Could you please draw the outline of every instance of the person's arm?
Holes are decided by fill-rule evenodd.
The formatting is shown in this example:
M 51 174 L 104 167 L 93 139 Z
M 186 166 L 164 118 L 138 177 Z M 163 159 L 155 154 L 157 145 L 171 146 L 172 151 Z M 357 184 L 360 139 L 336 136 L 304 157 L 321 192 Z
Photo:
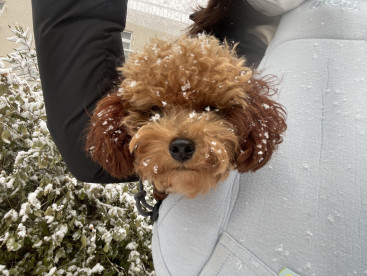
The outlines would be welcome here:
M 123 52 L 121 34 L 125 27 L 127 0 L 32 0 L 32 6 L 35 40 L 42 86 L 46 108 L 48 128 L 70 172 L 80 181 L 102 183 L 112 183 L 135 180 L 134 176 L 124 180 L 113 178 L 89 158 L 85 150 L 85 129 L 97 101 L 109 91 L 118 76 L 116 69 L 123 61 Z
M 247 0 L 247 2 L 253 6 L 256 10 L 265 15 L 270 16 L 277 16 L 289 11 L 295 8 L 305 1 L 306 0 Z

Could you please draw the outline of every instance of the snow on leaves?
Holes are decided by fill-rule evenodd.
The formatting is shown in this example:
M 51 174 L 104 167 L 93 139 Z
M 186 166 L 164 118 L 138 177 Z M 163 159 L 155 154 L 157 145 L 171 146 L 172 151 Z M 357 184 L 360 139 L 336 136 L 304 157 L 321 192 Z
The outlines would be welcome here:
M 136 183 L 126 183 L 102 185 L 79 182 L 69 173 L 49 133 L 45 122 L 46 117 L 36 62 L 35 52 L 30 48 L 32 36 L 20 27 L 11 28 L 15 35 L 10 40 L 20 46 L 6 60 L 12 65 L 7 70 L 0 60 L 0 220 L 0 261 L 0 274 L 8 275 L 91 275 L 124 273 L 131 275 L 155 275 L 153 268 L 150 250 L 151 233 L 152 227 L 148 221 L 137 213 L 133 196 L 136 191 Z M 153 189 L 148 186 L 144 189 L 151 194 Z M 134 248 L 126 247 L 131 243 L 135 244 Z M 108 132 L 109 121 L 106 127 Z

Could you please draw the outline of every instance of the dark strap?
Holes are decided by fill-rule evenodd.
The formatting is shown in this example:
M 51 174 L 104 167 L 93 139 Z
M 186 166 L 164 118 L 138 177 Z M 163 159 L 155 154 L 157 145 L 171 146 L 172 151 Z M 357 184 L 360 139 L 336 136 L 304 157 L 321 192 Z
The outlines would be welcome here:
M 146 192 L 144 189 L 143 184 L 141 179 L 139 179 L 139 190 L 134 196 L 136 202 L 136 206 L 138 211 L 142 216 L 147 217 L 149 216 L 153 224 L 158 219 L 159 215 L 159 208 L 162 202 L 162 200 L 161 199 L 157 199 L 157 203 L 153 206 L 149 205 L 145 200 Z

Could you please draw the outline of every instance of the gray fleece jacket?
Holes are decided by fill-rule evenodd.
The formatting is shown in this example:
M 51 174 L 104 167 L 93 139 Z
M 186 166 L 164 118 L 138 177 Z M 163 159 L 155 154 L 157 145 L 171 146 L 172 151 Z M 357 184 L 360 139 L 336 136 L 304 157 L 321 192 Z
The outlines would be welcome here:
M 367 275 L 367 0 L 308 0 L 284 14 L 274 38 L 260 66 L 266 74 L 274 74 L 282 78 L 278 101 L 286 107 L 288 115 L 288 127 L 278 151 L 266 166 L 255 173 L 239 174 L 234 170 L 227 180 L 209 193 L 194 199 L 187 199 L 177 195 L 171 195 L 162 203 L 159 220 L 154 224 L 153 243 L 153 257 L 157 275 L 188 276 L 192 275 L 257 276 L 277 275 L 285 267 L 299 275 L 327 276 Z

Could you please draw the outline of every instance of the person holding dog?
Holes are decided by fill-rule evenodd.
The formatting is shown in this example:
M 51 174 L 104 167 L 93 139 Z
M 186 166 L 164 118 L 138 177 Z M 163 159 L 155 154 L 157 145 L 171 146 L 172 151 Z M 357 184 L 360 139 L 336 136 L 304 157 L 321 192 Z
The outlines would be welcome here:
M 236 8 L 230 9 L 212 30 L 216 36 L 239 42 L 238 53 L 246 57 L 255 68 L 261 59 L 259 69 L 265 74 L 277 75 L 281 80 L 279 100 L 288 111 L 288 129 L 279 150 L 268 164 L 254 173 L 239 174 L 235 171 L 230 174 L 229 178 L 207 194 L 190 200 L 174 193 L 163 200 L 158 221 L 154 224 L 153 239 L 153 256 L 157 275 L 298 275 L 366 275 L 367 239 L 367 187 L 366 179 L 367 149 L 365 136 L 366 130 L 366 74 L 367 4 L 365 0 L 351 1 L 300 0 L 296 1 L 275 0 L 243 1 L 227 1 Z M 125 25 L 127 1 L 108 0 L 50 1 L 32 0 L 36 45 L 50 131 L 69 169 L 81 181 L 105 183 L 127 181 L 112 177 L 89 159 L 84 150 L 83 132 L 98 100 L 105 95 L 118 79 L 116 69 L 123 61 L 119 59 L 123 55 L 120 34 Z M 242 16 L 235 13 L 245 6 L 244 12 L 252 10 L 245 21 L 237 20 Z M 273 26 L 277 26 L 279 18 L 266 16 L 282 16 L 273 40 Z M 126 180 L 137 179 L 133 175 Z
M 278 101 L 287 109 L 287 130 L 282 144 L 267 165 L 255 172 L 242 174 L 232 173 L 228 179 L 210 192 L 194 199 L 187 199 L 179 195 L 170 195 L 162 202 L 159 220 L 154 224 L 153 239 L 153 257 L 157 275 L 244 275 L 248 276 L 287 275 L 367 275 L 367 243 L 367 111 L 367 1 L 329 1 L 315 0 L 297 1 L 247 0 L 253 7 L 263 14 L 282 16 L 276 32 L 259 66 L 261 73 L 277 76 L 280 80 Z M 220 32 L 227 27 L 226 32 L 232 27 L 219 24 L 211 26 L 213 33 Z M 235 3 L 247 5 L 246 1 L 228 1 L 228 6 Z M 220 7 L 220 0 L 211 8 Z M 207 21 L 219 23 L 212 18 Z M 241 29 L 237 25 L 232 29 Z

